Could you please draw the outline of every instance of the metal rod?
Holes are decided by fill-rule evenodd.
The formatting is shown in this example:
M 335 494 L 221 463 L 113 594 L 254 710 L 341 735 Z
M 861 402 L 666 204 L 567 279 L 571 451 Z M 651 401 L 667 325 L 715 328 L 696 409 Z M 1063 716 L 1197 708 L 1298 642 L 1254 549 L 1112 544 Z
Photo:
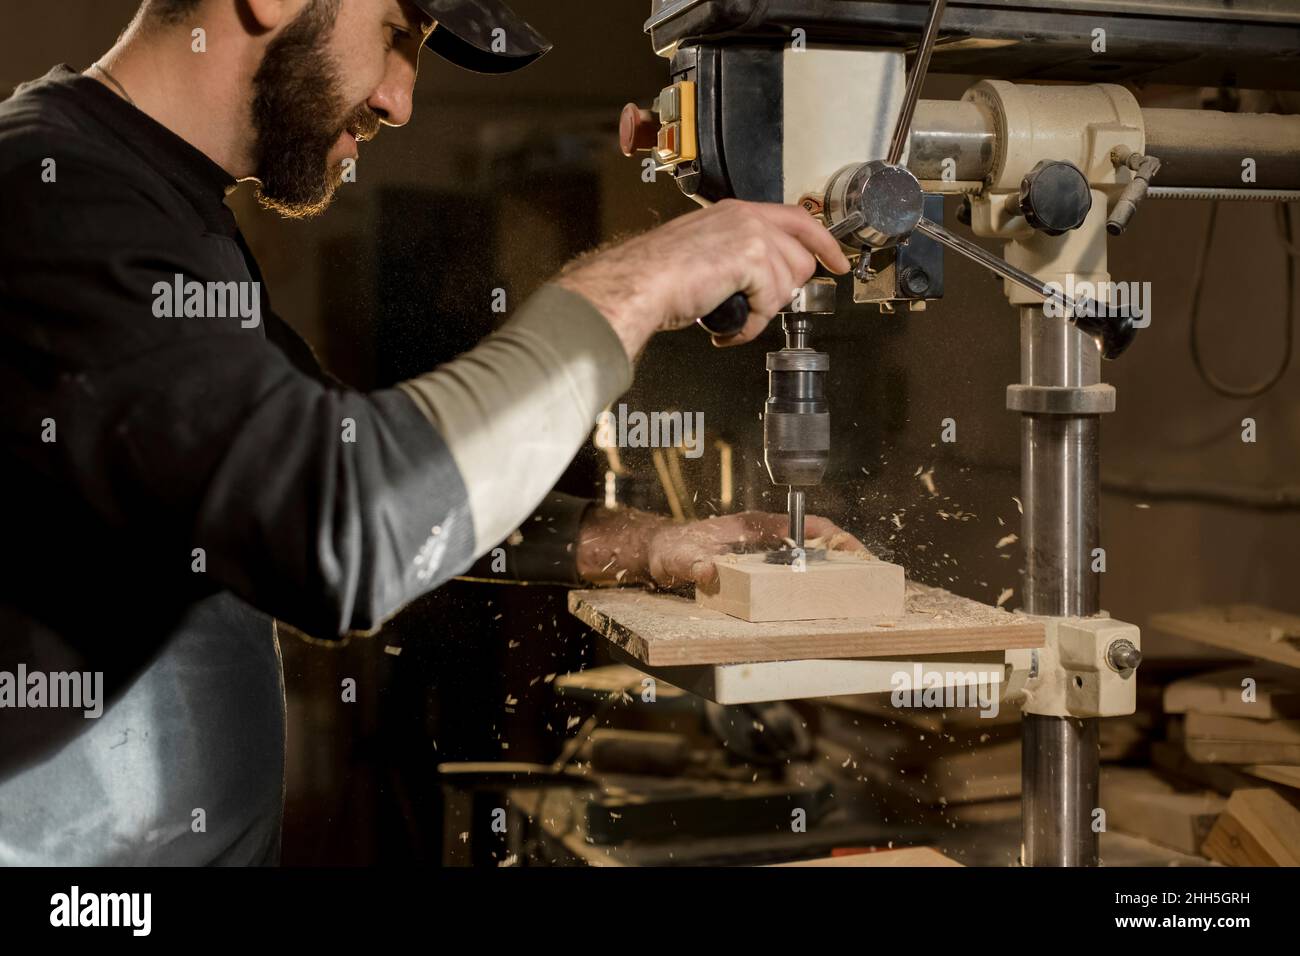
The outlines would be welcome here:
M 924 30 L 905 92 L 903 101 L 894 131 L 886 162 L 891 165 L 899 163 L 910 139 L 912 120 L 927 73 L 939 27 L 947 0 L 932 0 Z
M 1023 414 L 1022 419 L 1022 539 L 1026 554 L 1024 609 L 1031 614 L 1051 616 L 1092 616 L 1099 611 L 1098 576 L 1091 571 L 1092 554 L 1099 542 L 1098 507 L 1098 415 Z M 1022 726 L 1022 859 L 1025 866 L 1096 865 L 1099 859 L 1098 836 L 1092 829 L 1092 812 L 1097 806 L 1098 769 L 1098 721 L 1026 714 Z M 1087 334 L 1069 324 L 1045 316 L 1039 307 L 1020 307 L 1021 383 L 1035 386 L 1086 387 L 1100 382 L 1100 357 Z
M 1092 551 L 1098 546 L 1098 415 L 1026 414 L 1022 416 L 1022 539 L 1026 551 L 1025 610 L 1031 614 L 1055 616 L 1091 616 L 1099 611 L 1098 575 L 1091 572 Z M 1087 334 L 1070 325 L 1045 316 L 1038 307 L 1020 307 L 1021 383 L 1032 386 L 1082 388 L 1100 383 L 1100 357 Z
M 1035 276 L 1017 268 L 996 255 L 969 241 L 948 231 L 945 227 L 922 216 L 915 229 L 1002 277 L 1048 300 L 1055 300 L 1065 316 L 1080 314 L 1099 314 L 1097 307 L 1086 300 L 1074 300 L 1060 289 L 1054 288 Z
M 1025 866 L 1096 866 L 1099 862 L 1097 835 L 1092 829 L 1093 809 L 1098 806 L 1099 759 L 1098 721 L 1025 714 L 1022 719 L 1022 861 Z
M 1276 114 L 1241 114 L 1207 110 L 1142 108 L 1145 137 L 1144 153 L 1161 159 L 1160 192 L 1174 188 L 1242 188 L 1243 158 L 1255 159 L 1256 180 L 1249 184 L 1255 190 L 1300 190 L 1300 116 Z M 996 173 L 996 124 L 993 116 L 974 103 L 962 101 L 921 100 L 916 107 L 911 130 L 907 167 L 921 181 L 945 180 L 945 172 L 959 181 L 983 181 Z
M 796 548 L 803 549 L 805 542 L 805 492 L 792 486 L 788 491 L 789 536 Z

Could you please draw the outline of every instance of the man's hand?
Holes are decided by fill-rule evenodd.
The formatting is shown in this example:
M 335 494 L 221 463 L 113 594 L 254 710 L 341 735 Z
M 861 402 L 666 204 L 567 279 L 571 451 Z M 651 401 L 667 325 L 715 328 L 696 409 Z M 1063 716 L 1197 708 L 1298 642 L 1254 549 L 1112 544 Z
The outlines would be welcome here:
M 738 335 L 714 340 L 719 346 L 750 342 L 813 275 L 819 259 L 832 272 L 845 273 L 851 268 L 836 239 L 804 210 L 795 206 L 727 200 L 686 215 L 628 241 L 572 263 L 555 282 L 584 296 L 606 316 L 632 359 L 655 332 L 686 327 L 739 291 L 748 296 L 751 312 L 747 323 Z
M 726 553 L 777 549 L 787 542 L 788 516 L 751 511 L 681 524 L 642 511 L 592 509 L 579 534 L 577 558 L 579 574 L 592 584 L 647 583 L 663 588 L 676 588 L 691 584 L 708 589 L 717 585 L 715 558 Z M 866 551 L 862 543 L 827 519 L 811 515 L 806 517 L 806 546 L 848 551 Z

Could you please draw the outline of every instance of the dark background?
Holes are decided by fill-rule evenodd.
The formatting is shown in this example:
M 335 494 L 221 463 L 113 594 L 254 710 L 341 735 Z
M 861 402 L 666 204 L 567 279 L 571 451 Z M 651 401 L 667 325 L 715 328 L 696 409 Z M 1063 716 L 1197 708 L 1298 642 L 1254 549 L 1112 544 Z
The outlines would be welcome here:
M 504 288 L 512 309 L 574 254 L 694 208 L 666 177 L 643 184 L 638 163 L 618 155 L 617 110 L 631 98 L 645 105 L 665 82 L 666 68 L 640 31 L 649 3 L 514 1 L 514 7 L 557 43 L 550 55 L 515 77 L 477 77 L 425 56 L 413 124 L 366 146 L 357 174 L 328 215 L 311 223 L 285 223 L 259 210 L 244 190 L 231 201 L 263 267 L 277 310 L 309 338 L 331 371 L 358 388 L 378 387 L 418 374 L 470 347 L 501 319 L 490 308 L 494 288 Z M 339 647 L 282 634 L 290 713 L 290 754 L 284 858 L 286 863 L 435 862 L 443 839 L 436 765 L 439 760 L 548 759 L 565 735 L 567 712 L 554 705 L 547 678 L 598 658 L 596 643 L 566 614 L 561 590 L 456 582 L 412 605 L 376 637 Z M 1229 402 L 1208 390 L 1191 364 L 1187 340 L 1193 269 L 1205 237 L 1207 204 L 1151 202 L 1110 252 L 1112 278 L 1154 283 L 1155 323 L 1105 376 L 1118 388 L 1119 408 L 1103 425 L 1103 540 L 1109 561 L 1101 596 L 1112 615 L 1143 627 L 1146 649 L 1160 655 L 1196 651 L 1147 628 L 1150 614 L 1208 603 L 1249 602 L 1299 612 L 1297 513 L 1197 503 L 1123 490 L 1139 482 L 1168 486 L 1208 483 L 1247 490 L 1294 488 L 1300 471 L 1299 371 L 1261 399 Z M 1018 420 L 1004 408 L 1004 386 L 1019 379 L 1017 321 L 993 278 L 948 256 L 947 297 L 922 314 L 890 316 L 859 308 L 818 324 L 816 345 L 830 354 L 835 456 L 826 486 L 810 495 L 809 509 L 832 517 L 907 568 L 911 576 L 991 603 L 1009 587 L 1018 606 L 1020 551 L 994 545 L 1018 526 Z M 1218 375 L 1236 382 L 1258 379 L 1278 362 L 1284 316 L 1284 262 L 1269 207 L 1244 204 L 1222 208 L 1203 298 L 1203 350 Z M 734 443 L 743 476 L 735 505 L 781 509 L 761 469 L 759 413 L 765 392 L 764 353 L 775 339 L 728 352 L 711 349 L 702 335 L 689 331 L 656 340 L 641 363 L 629 407 L 703 411 L 709 436 Z M 47 5 L 2 0 L 0 91 L 65 62 L 82 69 L 111 44 L 135 8 L 134 0 L 75 0 Z M 599 493 L 603 461 L 588 448 L 563 479 L 566 491 Z M 631 458 L 630 500 L 663 506 L 647 462 Z M 691 474 L 700 516 L 719 508 L 706 466 Z M 1141 96 L 1152 105 L 1197 106 L 1198 92 L 1147 90 Z M 956 98 L 970 79 L 935 76 L 926 95 Z M 357 678 L 359 702 L 339 703 L 342 678 Z M 940 444 L 941 420 L 957 419 L 957 444 Z M 1258 443 L 1240 442 L 1240 420 L 1258 421 Z M 939 497 L 932 497 L 915 475 L 930 468 Z M 1264 98 L 1253 109 L 1280 108 Z

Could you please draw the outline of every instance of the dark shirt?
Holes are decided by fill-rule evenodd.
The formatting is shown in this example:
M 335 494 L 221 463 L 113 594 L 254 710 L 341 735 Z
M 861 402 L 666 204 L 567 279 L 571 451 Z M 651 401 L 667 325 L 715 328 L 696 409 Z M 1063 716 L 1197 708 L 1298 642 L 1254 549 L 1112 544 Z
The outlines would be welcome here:
M 338 385 L 320 370 L 306 345 L 273 312 L 264 285 L 259 292 L 261 319 L 161 315 L 162 290 L 176 282 L 257 283 L 262 279 L 224 199 L 234 181 L 209 158 L 93 80 L 60 66 L 0 105 L 0 461 L 7 492 L 0 506 L 8 533 L 0 576 L 0 672 L 102 672 L 110 707 L 96 720 L 70 708 L 0 709 L 0 863 L 248 863 L 273 861 L 278 852 L 284 761 L 284 695 L 273 617 L 321 638 L 376 627 L 409 600 L 466 570 L 475 538 L 464 485 L 444 442 L 401 389 L 361 393 Z M 555 504 L 569 534 L 580 518 L 582 504 L 564 500 Z

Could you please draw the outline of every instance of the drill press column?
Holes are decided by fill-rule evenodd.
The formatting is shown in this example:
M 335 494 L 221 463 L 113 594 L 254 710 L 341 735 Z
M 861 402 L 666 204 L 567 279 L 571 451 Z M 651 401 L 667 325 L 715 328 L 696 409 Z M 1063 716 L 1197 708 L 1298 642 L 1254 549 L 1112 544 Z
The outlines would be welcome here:
M 786 339 L 785 348 L 767 354 L 767 368 L 769 372 L 769 392 L 764 415 L 764 461 L 773 484 L 787 485 L 791 540 L 797 548 L 804 549 L 805 487 L 820 483 L 828 462 L 830 445 L 829 408 L 825 395 L 825 375 L 829 368 L 829 356 L 807 347 L 811 324 L 807 315 L 794 313 L 781 316 Z
M 1025 413 L 1021 422 L 1023 537 L 1026 555 L 1024 610 L 1031 614 L 1055 617 L 1089 617 L 1099 612 L 1099 581 L 1088 565 L 1098 541 L 1098 452 L 1099 414 Z M 1099 720 L 1025 713 L 1022 726 L 1023 863 L 1027 866 L 1096 866 L 1099 861 L 1098 834 L 1092 830 L 1092 810 L 1098 806 L 1099 756 Z M 1022 383 L 1030 387 L 1086 389 L 1100 384 L 1100 353 L 1090 336 L 1061 320 L 1045 317 L 1041 307 L 1020 307 Z

